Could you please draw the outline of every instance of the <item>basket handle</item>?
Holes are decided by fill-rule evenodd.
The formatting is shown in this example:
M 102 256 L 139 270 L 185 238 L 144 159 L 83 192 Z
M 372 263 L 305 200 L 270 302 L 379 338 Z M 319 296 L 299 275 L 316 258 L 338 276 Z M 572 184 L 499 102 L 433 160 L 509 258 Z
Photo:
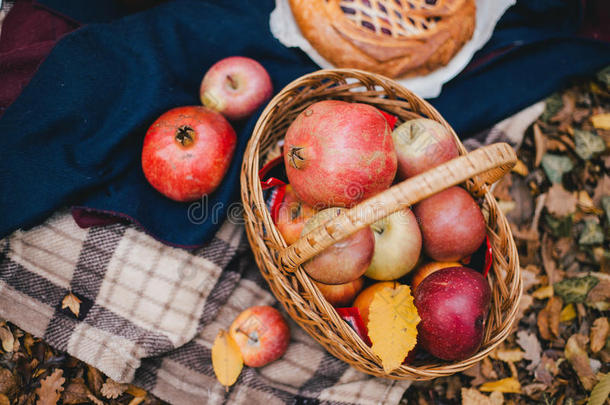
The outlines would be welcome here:
M 506 143 L 498 143 L 485 146 L 467 154 L 453 159 L 423 173 L 407 179 L 345 211 L 340 215 L 306 234 L 291 245 L 282 250 L 279 257 L 285 268 L 293 270 L 331 245 L 341 240 L 391 214 L 416 203 L 447 188 L 462 183 L 471 178 L 475 178 L 478 184 L 491 184 L 498 180 L 515 165 L 517 158 L 515 153 L 511 146 Z

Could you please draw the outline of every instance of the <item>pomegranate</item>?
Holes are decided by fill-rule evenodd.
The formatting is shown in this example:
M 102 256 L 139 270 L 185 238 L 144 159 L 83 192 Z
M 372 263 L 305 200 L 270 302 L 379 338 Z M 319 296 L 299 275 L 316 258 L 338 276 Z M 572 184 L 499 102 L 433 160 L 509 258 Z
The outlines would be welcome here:
M 285 137 L 284 158 L 288 178 L 298 198 L 316 209 L 334 206 L 350 207 L 365 199 L 374 195 L 390 186 L 395 176 L 397 168 L 397 159 L 391 134 L 391 129 L 381 112 L 370 105 L 333 100 L 328 100 L 312 104 L 297 117 L 290 126 Z

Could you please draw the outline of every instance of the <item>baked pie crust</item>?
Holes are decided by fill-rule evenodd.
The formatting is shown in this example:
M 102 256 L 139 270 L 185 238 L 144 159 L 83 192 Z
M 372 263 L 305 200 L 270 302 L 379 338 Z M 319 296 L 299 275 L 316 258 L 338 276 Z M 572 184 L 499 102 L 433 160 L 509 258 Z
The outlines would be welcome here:
M 370 71 L 395 78 L 426 74 L 448 63 L 451 59 L 472 36 L 474 31 L 476 7 L 475 0 L 289 0 L 296 21 L 302 33 L 317 51 L 336 67 L 356 68 Z

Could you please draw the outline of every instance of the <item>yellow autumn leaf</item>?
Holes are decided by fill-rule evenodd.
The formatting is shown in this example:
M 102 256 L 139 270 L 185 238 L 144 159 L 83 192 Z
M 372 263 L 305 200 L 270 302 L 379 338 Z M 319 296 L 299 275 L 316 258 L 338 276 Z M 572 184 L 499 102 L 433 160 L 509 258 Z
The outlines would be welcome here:
M 610 393 L 610 373 L 603 375 L 603 376 L 593 389 L 588 400 L 587 405 L 603 405 L 607 400 Z
M 539 299 L 543 299 L 552 297 L 554 293 L 553 287 L 554 286 L 551 285 L 547 286 L 541 287 L 535 291 L 531 294 L 534 298 Z
M 224 330 L 220 330 L 214 342 L 212 349 L 212 363 L 214 371 L 219 382 L 228 389 L 228 387 L 234 384 L 239 376 L 243 367 L 243 359 L 239 347 L 232 337 Z
M 369 321 L 367 326 L 372 344 L 372 350 L 381 360 L 384 371 L 389 372 L 401 366 L 408 353 L 413 349 L 417 341 L 417 325 L 420 321 L 409 286 L 399 285 L 394 288 L 387 287 L 376 293 L 370 305 L 369 312 Z
M 576 318 L 577 315 L 573 304 L 571 303 L 569 304 L 563 308 L 560 314 L 560 322 L 568 322 L 575 318 Z
M 591 117 L 591 121 L 592 121 L 594 127 L 598 129 L 603 129 L 607 130 L 610 129 L 610 113 L 605 113 L 603 114 L 598 114 Z
M 527 167 L 521 160 L 517 159 L 515 166 L 510 170 L 524 177 L 528 175 L 529 172 Z
M 80 311 L 80 305 L 82 301 L 80 299 L 70 292 L 68 295 L 66 295 L 62 301 L 62 309 L 69 308 L 72 313 L 78 318 Z
M 479 387 L 479 391 L 488 392 L 498 391 L 504 393 L 521 393 L 521 386 L 518 380 L 514 377 L 511 377 L 485 383 Z
M 524 352 L 518 349 L 501 349 L 496 352 L 496 357 L 500 360 L 506 362 L 518 362 L 524 359 Z

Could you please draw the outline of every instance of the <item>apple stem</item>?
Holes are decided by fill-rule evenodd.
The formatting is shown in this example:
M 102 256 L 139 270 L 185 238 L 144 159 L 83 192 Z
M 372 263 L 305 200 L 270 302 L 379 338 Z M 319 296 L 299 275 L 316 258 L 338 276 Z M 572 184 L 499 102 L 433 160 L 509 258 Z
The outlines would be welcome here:
M 227 79 L 229 82 L 231 88 L 235 90 L 236 88 L 237 90 L 238 86 L 237 82 L 231 75 L 227 75 Z
M 194 129 L 188 126 L 184 125 L 179 127 L 176 131 L 175 140 L 183 146 L 187 147 L 191 145 L 194 141 L 194 136 L 195 132 Z
M 248 339 L 254 341 L 254 342 L 258 342 L 258 339 L 255 337 L 253 337 L 249 334 L 245 332 L 239 328 L 238 329 L 237 327 L 236 332 L 244 334 Z

